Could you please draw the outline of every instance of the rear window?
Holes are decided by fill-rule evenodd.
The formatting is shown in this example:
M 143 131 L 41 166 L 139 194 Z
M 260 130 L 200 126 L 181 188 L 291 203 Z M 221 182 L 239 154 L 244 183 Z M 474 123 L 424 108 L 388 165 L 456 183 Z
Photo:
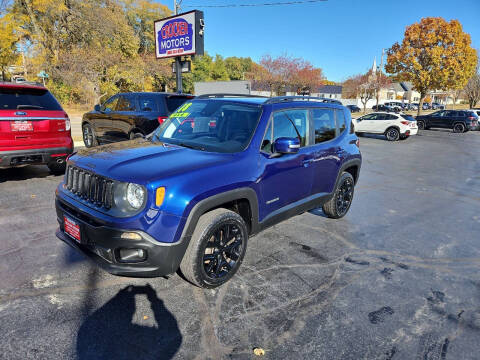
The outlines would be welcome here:
M 409 115 L 402 115 L 403 118 L 410 121 L 416 121 L 413 116 Z
M 62 110 L 61 106 L 49 91 L 45 89 L 6 88 L 0 88 L 0 110 L 28 110 L 26 109 L 35 110 Z
M 192 98 L 193 97 L 179 96 L 170 96 L 166 97 L 166 102 L 167 108 L 170 114 L 171 113 L 175 111 L 175 110 L 188 100 Z

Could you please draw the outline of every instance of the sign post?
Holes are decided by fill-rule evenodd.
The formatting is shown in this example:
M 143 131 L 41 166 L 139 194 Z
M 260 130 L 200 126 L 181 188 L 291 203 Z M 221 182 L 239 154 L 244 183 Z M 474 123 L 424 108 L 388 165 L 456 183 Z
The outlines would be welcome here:
M 202 11 L 195 10 L 188 12 L 174 15 L 154 22 L 156 54 L 156 59 L 161 59 L 175 57 L 175 65 L 177 85 L 177 92 L 180 93 L 183 91 L 182 77 L 182 57 L 189 56 L 200 55 L 204 55 L 204 19 Z

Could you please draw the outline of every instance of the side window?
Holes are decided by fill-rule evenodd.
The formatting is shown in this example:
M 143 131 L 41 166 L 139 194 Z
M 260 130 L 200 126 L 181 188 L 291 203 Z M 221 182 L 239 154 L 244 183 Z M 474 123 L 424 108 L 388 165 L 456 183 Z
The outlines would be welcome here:
M 316 144 L 331 140 L 336 137 L 336 128 L 334 114 L 334 110 L 326 108 L 324 109 L 312 109 L 312 115 L 315 132 L 315 142 Z
M 262 151 L 270 153 L 272 152 L 272 146 L 276 139 L 282 137 L 299 138 L 301 147 L 308 145 L 308 110 L 298 109 L 292 109 L 294 110 L 281 111 L 274 113 L 273 118 L 269 125 L 262 143 Z
M 139 98 L 140 111 L 145 112 L 158 112 L 158 105 L 156 101 L 154 96 L 146 95 L 141 95 Z
M 387 120 L 395 120 L 399 118 L 395 115 L 389 114 L 387 116 Z
M 118 96 L 114 96 L 110 98 L 103 104 L 103 108 L 105 112 L 110 112 L 115 110 L 117 104 L 118 98 Z
M 343 133 L 345 131 L 346 127 L 346 120 L 345 115 L 343 110 L 335 110 L 336 118 L 339 130 L 339 134 Z
M 134 111 L 135 109 L 134 104 L 132 100 L 133 100 L 130 96 L 120 95 L 118 99 L 117 105 L 116 108 L 117 111 Z

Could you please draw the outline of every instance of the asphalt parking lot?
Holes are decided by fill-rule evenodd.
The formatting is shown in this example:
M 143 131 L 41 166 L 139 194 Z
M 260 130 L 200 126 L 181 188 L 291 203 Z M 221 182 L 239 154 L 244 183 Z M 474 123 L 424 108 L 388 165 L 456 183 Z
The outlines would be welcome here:
M 47 167 L 41 166 L 0 171 L 0 358 L 11 359 L 252 359 L 255 346 L 264 349 L 266 359 L 478 359 L 480 332 L 480 132 L 457 134 L 447 131 L 423 131 L 408 140 L 390 143 L 380 137 L 366 136 L 360 139 L 363 165 L 352 208 L 343 220 L 329 220 L 319 210 L 297 216 L 250 239 L 245 260 L 237 275 L 223 287 L 213 290 L 203 290 L 190 285 L 176 275 L 168 279 L 135 279 L 112 276 L 97 268 L 55 237 L 54 189 L 62 178 L 49 175 Z

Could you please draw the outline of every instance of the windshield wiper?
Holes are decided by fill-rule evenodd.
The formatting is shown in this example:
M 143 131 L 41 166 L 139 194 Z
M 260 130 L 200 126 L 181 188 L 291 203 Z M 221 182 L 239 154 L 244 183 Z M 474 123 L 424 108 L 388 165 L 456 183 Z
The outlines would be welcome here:
M 205 151 L 205 148 L 201 147 L 202 146 L 197 146 L 189 144 L 181 143 L 177 143 L 179 144 L 175 144 L 177 145 L 188 148 L 202 151 Z
M 26 109 L 30 108 L 35 109 L 44 109 L 44 107 L 35 105 L 17 105 L 17 109 Z

